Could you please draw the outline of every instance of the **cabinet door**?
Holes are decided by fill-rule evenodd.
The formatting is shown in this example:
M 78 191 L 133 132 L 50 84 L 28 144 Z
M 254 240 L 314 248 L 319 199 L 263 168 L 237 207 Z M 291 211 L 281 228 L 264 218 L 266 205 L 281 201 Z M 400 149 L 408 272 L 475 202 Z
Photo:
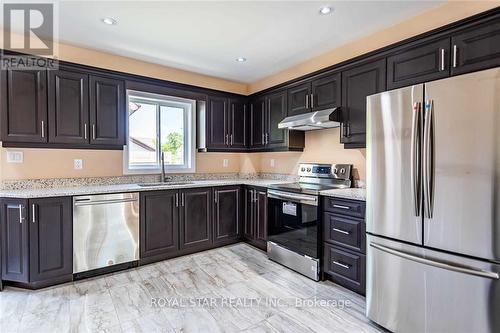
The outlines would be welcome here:
M 165 191 L 143 192 L 140 197 L 140 235 L 141 239 L 140 248 L 140 258 L 159 256 L 166 256 L 179 250 L 179 194 L 177 190 Z
M 244 216 L 243 231 L 244 237 L 248 240 L 253 240 L 255 236 L 255 225 L 254 212 L 255 214 L 254 205 L 254 189 L 250 188 L 245 188 L 244 193 Z
M 288 89 L 288 110 L 287 115 L 290 116 L 306 113 L 310 111 L 310 104 L 311 84 L 310 82 L 306 83 L 295 86 Z
M 180 191 L 180 249 L 204 249 L 210 247 L 212 242 L 211 229 L 211 211 L 212 203 L 211 196 L 212 188 L 195 188 Z
M 229 128 L 230 136 L 229 140 L 230 144 L 230 148 L 238 149 L 242 149 L 246 148 L 247 144 L 247 106 L 244 100 L 237 100 L 234 99 L 230 100 L 229 113 L 230 114 L 229 121 Z
M 11 199 L 3 199 L 1 202 L 1 215 L 2 265 L 2 279 L 5 280 L 20 282 L 29 282 L 29 228 L 26 209 L 27 204 L 27 200 Z
M 255 205 L 256 205 L 255 212 L 255 228 L 256 226 L 255 235 L 256 241 L 260 243 L 262 248 L 267 248 L 267 192 L 263 190 L 257 190 L 256 196 L 256 200 Z
M 273 148 L 282 146 L 286 146 L 287 140 L 287 130 L 278 128 L 278 124 L 286 117 L 287 109 L 286 91 L 281 92 L 272 94 L 267 97 L 267 105 L 266 122 L 265 139 L 267 147 Z
M 228 102 L 226 98 L 216 97 L 208 97 L 207 128 L 207 148 L 222 148 L 224 149 L 228 147 L 229 138 L 228 127 L 229 120 L 228 119 Z
M 49 70 L 48 90 L 49 143 L 62 143 L 85 144 L 89 143 L 89 110 L 88 75 L 83 73 L 64 70 Z
M 365 147 L 366 139 L 366 98 L 367 96 L 381 92 L 385 90 L 386 74 L 386 63 L 384 58 L 380 60 L 364 64 L 353 68 L 342 73 L 342 91 L 343 121 L 341 125 L 341 143 L 347 144 L 345 147 L 353 147 L 361 148 Z
M 265 142 L 264 139 L 264 134 L 265 108 L 265 100 L 263 97 L 251 102 L 250 111 L 250 148 L 262 148 Z
M 214 189 L 214 211 L 213 220 L 214 242 L 219 243 L 238 239 L 240 233 L 241 215 L 241 190 L 239 186 L 230 186 L 226 187 L 219 187 Z
M 451 43 L 452 45 L 452 67 L 451 74 L 455 75 L 478 70 L 500 66 L 500 22 L 495 20 L 484 24 L 472 27 L 452 37 Z
M 57 198 L 52 198 L 34 199 L 29 201 L 30 219 L 29 223 L 30 249 L 30 282 L 34 282 L 41 281 L 69 276 L 69 280 L 72 280 L 73 266 L 72 264 L 73 260 L 72 202 L 70 197 L 61 197 Z
M 341 105 L 341 77 L 340 73 L 330 74 L 330 75 L 313 80 L 311 84 L 312 89 L 311 106 L 313 111 L 320 110 L 328 108 L 337 107 Z
M 124 85 L 123 81 L 107 78 L 95 76 L 90 76 L 90 83 L 90 143 L 100 145 L 111 145 L 120 146 L 125 144 L 125 106 Z
M 38 70 L 34 71 L 22 70 L 13 70 L 9 69 L 0 71 L 0 78 L 1 100 L 0 104 L 1 122 L 1 140 L 7 142 L 47 142 L 47 109 L 46 70 Z
M 388 77 L 387 88 L 392 89 L 442 78 L 449 76 L 450 42 L 449 37 L 444 39 L 417 45 L 403 50 L 403 51 L 387 58 L 387 73 Z

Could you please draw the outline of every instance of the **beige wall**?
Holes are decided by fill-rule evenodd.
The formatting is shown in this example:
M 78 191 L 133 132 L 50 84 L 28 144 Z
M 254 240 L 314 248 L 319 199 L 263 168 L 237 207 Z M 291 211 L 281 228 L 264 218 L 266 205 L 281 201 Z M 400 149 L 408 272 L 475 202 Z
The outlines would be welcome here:
M 248 88 L 249 93 L 253 93 L 293 79 L 366 53 L 425 32 L 496 7 L 500 5 L 500 0 L 484 1 L 472 1 L 452 0 L 440 6 L 413 17 L 402 22 L 349 43 L 281 72 L 255 82 L 251 83 Z

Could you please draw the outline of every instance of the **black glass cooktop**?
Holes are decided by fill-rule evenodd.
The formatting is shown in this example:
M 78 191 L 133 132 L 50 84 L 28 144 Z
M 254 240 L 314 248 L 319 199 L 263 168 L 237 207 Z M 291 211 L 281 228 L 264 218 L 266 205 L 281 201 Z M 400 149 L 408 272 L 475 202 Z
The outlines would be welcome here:
M 296 182 L 298 183 L 290 183 L 270 185 L 269 188 L 290 192 L 299 193 L 303 193 L 307 194 L 318 195 L 320 191 L 338 188 L 341 188 L 341 186 L 318 184 L 306 183 L 302 183 Z

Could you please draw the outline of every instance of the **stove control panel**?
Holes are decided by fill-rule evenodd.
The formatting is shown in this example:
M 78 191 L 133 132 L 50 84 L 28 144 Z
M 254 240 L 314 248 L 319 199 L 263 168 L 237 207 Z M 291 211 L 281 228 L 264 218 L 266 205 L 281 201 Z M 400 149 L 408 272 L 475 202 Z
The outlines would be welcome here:
M 351 178 L 352 164 L 323 164 L 305 163 L 301 163 L 299 167 L 298 175 L 302 177 L 330 178 L 349 179 Z

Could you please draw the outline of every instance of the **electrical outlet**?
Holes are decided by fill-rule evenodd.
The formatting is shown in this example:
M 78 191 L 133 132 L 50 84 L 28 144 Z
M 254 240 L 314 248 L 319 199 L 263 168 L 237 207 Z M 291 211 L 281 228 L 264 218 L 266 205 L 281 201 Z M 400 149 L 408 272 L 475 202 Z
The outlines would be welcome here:
M 81 159 L 74 159 L 74 168 L 75 170 L 79 170 L 83 169 L 83 160 Z
M 223 159 L 223 167 L 226 168 L 227 168 L 229 163 L 228 159 Z
M 273 169 L 275 166 L 275 159 L 271 159 L 270 161 L 270 165 Z
M 7 162 L 10 163 L 23 163 L 23 152 L 19 151 L 7 151 Z

